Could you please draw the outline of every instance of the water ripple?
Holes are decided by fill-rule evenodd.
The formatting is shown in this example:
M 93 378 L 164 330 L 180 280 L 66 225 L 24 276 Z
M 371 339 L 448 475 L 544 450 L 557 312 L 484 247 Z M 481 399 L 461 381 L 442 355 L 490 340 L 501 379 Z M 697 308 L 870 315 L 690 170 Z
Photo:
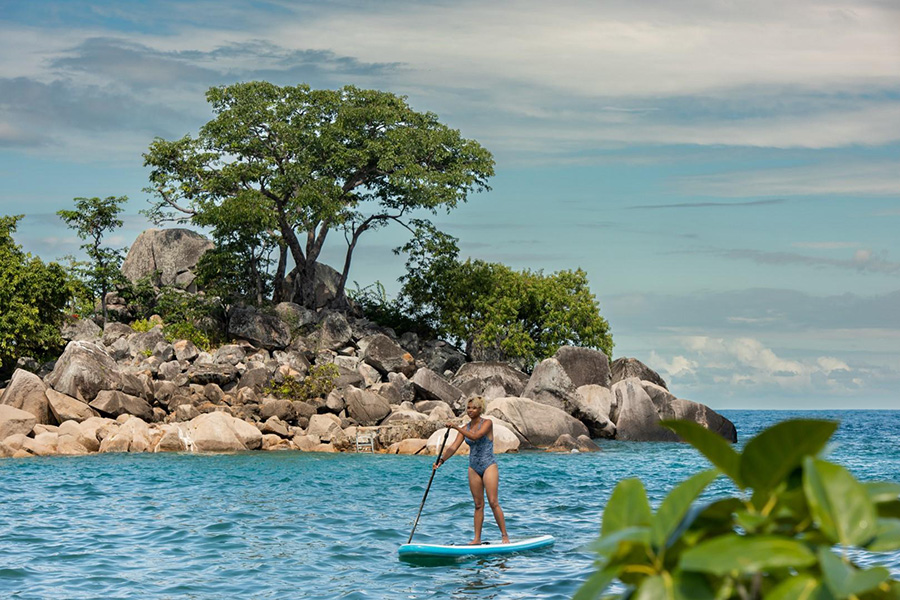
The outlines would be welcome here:
M 396 549 L 407 540 L 431 472 L 432 457 L 269 453 L 241 453 L 225 455 L 101 455 L 0 460 L 4 484 L 0 490 L 0 597 L 19 599 L 70 599 L 119 598 L 203 600 L 226 597 L 335 599 L 568 599 L 591 572 L 593 556 L 585 548 L 598 534 L 602 511 L 615 484 L 623 478 L 641 477 L 653 504 L 658 504 L 672 485 L 706 465 L 693 449 L 681 444 L 634 444 L 601 440 L 602 452 L 578 454 L 527 453 L 499 456 L 502 503 L 512 537 L 551 533 L 558 543 L 548 551 L 495 558 L 464 559 L 427 565 L 398 561 Z M 844 420 L 830 455 L 861 478 L 896 480 L 900 469 L 900 412 L 816 414 Z M 472 512 L 464 460 L 459 460 L 438 471 L 416 532 L 416 541 L 440 543 L 470 540 Z M 742 411 L 730 413 L 744 441 L 774 417 L 771 413 Z M 882 564 L 900 573 L 900 553 L 858 556 L 864 564 Z M 727 480 L 719 479 L 710 486 L 708 497 L 732 492 Z M 488 509 L 485 522 L 485 539 L 496 540 L 499 536 Z

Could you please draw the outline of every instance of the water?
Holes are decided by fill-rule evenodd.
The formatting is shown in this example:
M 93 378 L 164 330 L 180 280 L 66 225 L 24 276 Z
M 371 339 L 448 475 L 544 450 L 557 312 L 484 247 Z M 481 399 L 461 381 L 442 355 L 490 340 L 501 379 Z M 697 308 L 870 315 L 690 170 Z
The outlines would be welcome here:
M 684 444 L 602 442 L 603 453 L 564 455 L 534 452 L 499 456 L 502 503 L 512 538 L 549 533 L 558 539 L 553 549 L 529 554 L 466 561 L 451 566 L 425 567 L 399 562 L 395 549 L 406 542 L 428 480 L 432 458 L 378 455 L 279 453 L 246 453 L 230 455 L 103 455 L 0 460 L 0 599 L 138 599 L 301 598 L 344 599 L 568 599 L 591 571 L 592 556 L 583 549 L 598 533 L 603 508 L 617 480 L 635 476 L 643 479 L 654 504 L 677 482 L 707 465 L 703 458 Z M 801 416 L 841 420 L 830 458 L 848 467 L 858 478 L 900 481 L 900 411 L 788 412 L 725 411 L 743 440 L 777 420 Z M 465 459 L 457 457 L 440 470 L 432 486 L 415 541 L 464 542 L 471 539 L 471 502 L 466 481 Z M 900 573 L 900 553 L 868 557 Z M 488 509 L 485 524 L 486 540 L 499 539 Z M 728 489 L 721 478 L 710 490 L 711 495 Z

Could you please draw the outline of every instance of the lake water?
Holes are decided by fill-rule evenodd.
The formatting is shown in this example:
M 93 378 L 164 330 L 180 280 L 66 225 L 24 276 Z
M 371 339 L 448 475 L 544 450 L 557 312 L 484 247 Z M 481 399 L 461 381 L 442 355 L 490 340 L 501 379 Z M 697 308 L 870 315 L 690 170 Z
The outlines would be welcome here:
M 587 454 L 526 453 L 499 456 L 502 504 L 513 539 L 548 533 L 558 538 L 555 547 L 546 551 L 428 567 L 399 562 L 396 551 L 407 540 L 429 476 L 433 457 L 294 453 L 246 453 L 230 455 L 102 455 L 0 460 L 0 598 L 31 599 L 221 599 L 361 599 L 567 599 L 591 571 L 592 556 L 584 548 L 598 534 L 603 508 L 617 480 L 637 476 L 645 482 L 652 502 L 657 503 L 673 485 L 708 464 L 685 444 L 601 442 L 603 452 Z M 848 467 L 858 478 L 900 481 L 900 411 L 785 412 L 723 411 L 736 425 L 742 442 L 772 422 L 796 416 L 841 420 L 830 458 Z M 471 539 L 471 501 L 466 481 L 466 458 L 455 457 L 437 473 L 416 533 L 416 542 L 463 543 Z M 872 558 L 900 574 L 900 552 Z M 499 533 L 487 508 L 484 539 L 499 540 Z M 722 493 L 727 485 L 721 478 L 708 493 Z

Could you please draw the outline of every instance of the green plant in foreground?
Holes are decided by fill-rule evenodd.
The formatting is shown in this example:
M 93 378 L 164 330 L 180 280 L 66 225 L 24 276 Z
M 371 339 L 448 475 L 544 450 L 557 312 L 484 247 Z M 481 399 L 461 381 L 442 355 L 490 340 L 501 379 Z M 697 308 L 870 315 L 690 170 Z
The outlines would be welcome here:
M 295 378 L 289 375 L 285 376 L 281 384 L 272 383 L 264 389 L 265 393 L 288 399 L 305 401 L 315 398 L 324 398 L 334 389 L 336 381 L 340 374 L 337 365 L 330 363 L 310 366 L 307 376 L 301 380 Z
M 599 598 L 693 600 L 759 599 L 776 600 L 855 600 L 900 599 L 900 584 L 885 567 L 860 568 L 850 556 L 853 549 L 882 552 L 900 549 L 900 483 L 858 482 L 845 468 L 818 457 L 838 425 L 832 421 L 792 420 L 768 428 L 749 441 L 740 454 L 719 436 L 694 423 L 679 421 L 662 422 L 703 454 L 716 468 L 700 472 L 676 486 L 652 514 L 643 485 L 636 479 L 624 479 L 615 488 L 603 515 L 601 537 L 594 543 L 597 571 L 576 593 L 575 600 Z M 727 475 L 741 492 L 735 497 L 721 498 L 702 506 L 693 507 L 694 500 L 719 474 Z M 600 596 L 616 578 L 627 587 L 619 596 Z

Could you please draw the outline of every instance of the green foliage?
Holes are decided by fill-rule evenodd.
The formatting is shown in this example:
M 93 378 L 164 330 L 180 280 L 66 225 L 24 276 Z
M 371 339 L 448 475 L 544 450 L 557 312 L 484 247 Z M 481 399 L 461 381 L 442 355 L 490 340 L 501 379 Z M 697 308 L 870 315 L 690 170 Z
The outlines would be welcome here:
M 265 82 L 249 82 L 209 89 L 207 98 L 216 117 L 201 127 L 198 136 L 171 141 L 156 138 L 143 158 L 151 170 L 151 190 L 159 198 L 147 214 L 157 222 L 177 216 L 213 227 L 220 246 L 218 259 L 227 265 L 225 281 L 242 275 L 236 265 L 257 266 L 258 274 L 248 268 L 238 288 L 244 295 L 258 288 L 267 250 L 276 246 L 289 250 L 296 266 L 294 302 L 311 305 L 315 265 L 329 231 L 343 230 L 348 245 L 341 285 L 342 291 L 353 251 L 360 234 L 406 218 L 411 211 L 449 209 L 466 200 L 469 193 L 488 189 L 486 181 L 493 173 L 493 160 L 488 150 L 438 121 L 436 114 L 413 111 L 404 98 L 385 92 L 346 86 L 338 90 L 315 90 L 306 85 L 281 87 Z
M 194 224 L 210 228 L 215 244 L 214 248 L 204 253 L 196 267 L 198 284 L 209 293 L 219 297 L 229 304 L 239 303 L 259 306 L 272 294 L 271 254 L 278 244 L 278 237 L 274 232 L 277 227 L 272 212 L 243 193 L 222 199 L 221 204 L 207 203 L 203 211 L 197 213 L 193 219 Z
M 132 322 L 130 326 L 134 331 L 142 333 L 149 331 L 154 327 L 154 323 L 153 323 L 148 319 L 139 319 Z
M 75 210 L 61 210 L 56 213 L 74 230 L 80 239 L 88 241 L 81 246 L 88 257 L 88 262 L 78 264 L 76 271 L 95 298 L 100 300 L 104 322 L 108 319 L 105 301 L 106 294 L 115 284 L 125 281 L 120 269 L 123 258 L 123 249 L 102 246 L 103 237 L 124 223 L 117 217 L 122 210 L 122 205 L 127 202 L 127 197 L 109 197 L 102 199 L 98 197 L 88 198 L 74 198 Z
M 546 275 L 539 271 L 516 271 L 502 264 L 469 259 L 461 263 L 456 239 L 433 229 L 429 223 L 419 222 L 416 234 L 408 244 L 397 250 L 408 253 L 407 272 L 402 278 L 402 301 L 415 321 L 465 347 L 470 356 L 477 352 L 498 359 L 515 360 L 526 367 L 553 354 L 562 345 L 593 347 L 611 355 L 613 344 L 607 321 L 600 315 L 597 301 L 589 289 L 586 274 L 579 269 Z
M 163 331 L 165 339 L 171 343 L 180 340 L 186 340 L 190 341 L 201 350 L 208 351 L 212 348 L 212 344 L 208 335 L 194 323 L 188 322 L 177 322 L 164 324 Z
M 22 216 L 0 216 L 0 308 L 0 370 L 9 370 L 19 356 L 30 356 L 40 359 L 48 358 L 60 350 L 63 342 L 58 333 L 66 313 L 65 309 L 79 286 L 58 263 L 46 263 L 22 251 L 20 246 L 16 245 L 12 236 Z
M 272 383 L 265 388 L 265 393 L 292 400 L 306 401 L 315 398 L 324 398 L 334 389 L 336 381 L 340 374 L 337 366 L 331 363 L 320 365 L 312 365 L 306 377 L 300 381 L 289 375 L 284 377 L 282 383 Z
M 117 292 L 134 312 L 134 314 L 140 318 L 145 318 L 150 316 L 153 312 L 156 302 L 157 290 L 153 284 L 153 280 L 158 278 L 158 272 L 146 276 L 133 283 L 126 279 L 117 285 Z
M 413 332 L 424 338 L 429 339 L 437 337 L 437 333 L 430 328 L 420 319 L 415 317 L 400 298 L 389 298 L 383 285 L 377 280 L 375 283 L 362 288 L 355 282 L 355 289 L 348 290 L 348 296 L 354 305 L 370 320 L 381 325 L 392 328 L 397 333 Z
M 900 550 L 900 483 L 860 483 L 844 468 L 817 457 L 838 425 L 834 422 L 807 420 L 784 421 L 760 433 L 739 453 L 714 434 L 696 424 L 679 421 L 663 422 L 719 467 L 696 474 L 674 488 L 652 514 L 642 483 L 636 479 L 623 480 L 616 486 L 604 512 L 601 537 L 594 544 L 597 571 L 576 593 L 575 600 L 608 597 L 671 600 L 725 599 L 812 600 L 871 600 L 900 598 L 900 585 L 884 567 L 862 568 L 853 562 L 850 550 L 861 549 L 877 552 Z M 738 497 L 722 498 L 702 506 L 692 506 L 703 490 L 722 472 L 742 491 Z M 616 578 L 628 587 L 621 596 L 601 596 Z

